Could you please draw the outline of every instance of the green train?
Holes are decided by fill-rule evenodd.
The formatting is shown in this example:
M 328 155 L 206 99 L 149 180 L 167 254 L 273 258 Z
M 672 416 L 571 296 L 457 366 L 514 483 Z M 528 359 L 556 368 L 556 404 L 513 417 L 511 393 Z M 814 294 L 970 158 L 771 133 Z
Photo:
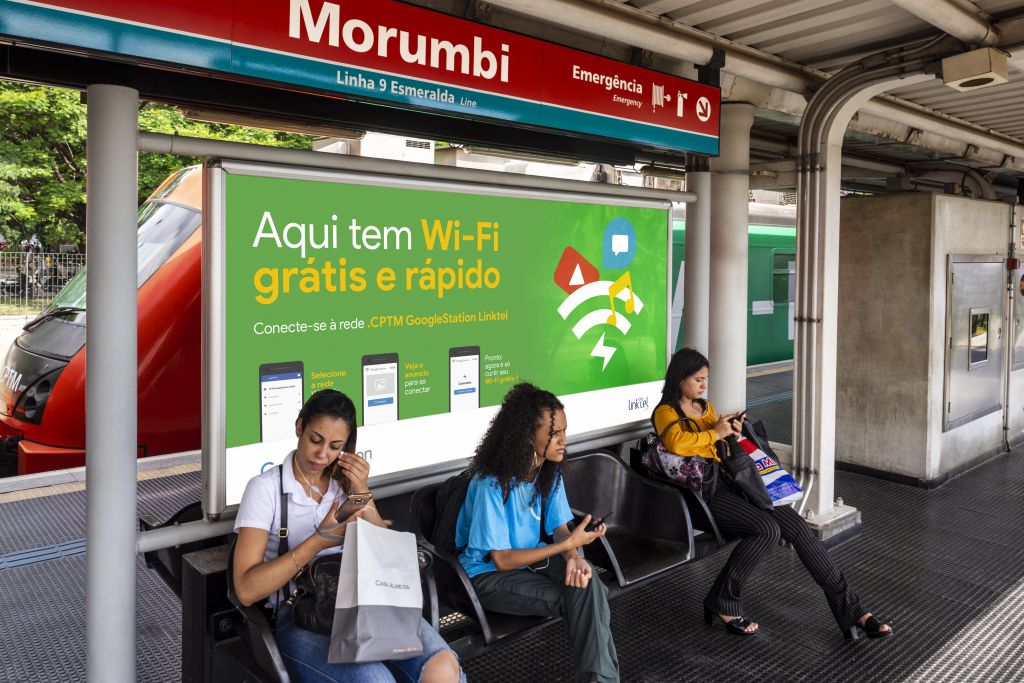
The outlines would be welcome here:
M 747 364 L 754 365 L 793 359 L 793 323 L 795 299 L 796 257 L 795 207 L 750 203 L 747 324 Z M 682 265 L 685 261 L 685 211 L 677 209 L 673 214 L 673 328 L 678 331 L 675 341 L 676 349 L 680 348 L 684 337 L 682 329 L 683 289 Z

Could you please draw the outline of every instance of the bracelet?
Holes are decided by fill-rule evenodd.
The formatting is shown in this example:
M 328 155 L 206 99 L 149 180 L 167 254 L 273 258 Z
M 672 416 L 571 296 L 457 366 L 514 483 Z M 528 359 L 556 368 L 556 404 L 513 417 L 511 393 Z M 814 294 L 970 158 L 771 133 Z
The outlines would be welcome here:
M 299 573 L 304 569 L 299 565 L 293 551 L 288 553 L 298 573 Z

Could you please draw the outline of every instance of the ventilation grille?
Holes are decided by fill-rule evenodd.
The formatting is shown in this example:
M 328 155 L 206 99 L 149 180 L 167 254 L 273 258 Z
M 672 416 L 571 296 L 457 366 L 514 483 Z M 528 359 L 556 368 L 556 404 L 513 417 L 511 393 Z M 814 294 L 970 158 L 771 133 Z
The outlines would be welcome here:
M 406 148 L 424 149 L 428 150 L 432 148 L 432 144 L 430 141 L 416 140 L 406 139 L 405 144 Z

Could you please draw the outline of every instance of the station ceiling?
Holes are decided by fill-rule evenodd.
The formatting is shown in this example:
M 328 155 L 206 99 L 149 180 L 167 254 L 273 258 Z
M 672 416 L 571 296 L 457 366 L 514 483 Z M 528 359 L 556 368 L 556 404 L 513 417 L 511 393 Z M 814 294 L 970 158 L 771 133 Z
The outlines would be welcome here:
M 657 18 L 656 25 L 676 30 L 685 37 L 706 37 L 723 45 L 752 50 L 796 70 L 827 76 L 870 54 L 940 36 L 945 32 L 934 22 L 921 17 L 934 11 L 950 9 L 966 13 L 993 26 L 1013 24 L 1015 40 L 1019 42 L 1024 19 L 1024 0 L 929 0 L 924 11 L 915 0 L 572 0 L 573 4 L 631 20 Z M 1009 54 L 1009 82 L 971 92 L 957 92 L 940 79 L 891 91 L 885 98 L 973 127 L 977 132 L 998 137 L 1013 145 L 1024 146 L 1024 47 L 988 41 Z M 875 135 L 863 128 L 849 131 L 844 149 L 853 164 L 858 157 L 883 164 L 867 164 L 891 177 L 908 170 L 910 179 L 923 178 L 925 168 L 940 180 L 955 180 L 955 174 L 936 175 L 935 170 L 944 165 L 969 167 L 987 174 L 1001 195 L 1016 193 L 1024 165 L 1013 168 L 1016 157 L 997 164 L 991 160 L 972 159 L 891 134 Z M 752 162 L 792 159 L 800 118 L 790 99 L 790 106 L 758 106 L 753 133 Z M 581 48 L 601 52 L 610 57 L 636 61 L 635 50 L 659 50 L 641 39 L 623 46 L 635 52 L 621 53 L 622 37 L 598 37 L 585 25 L 573 24 L 568 20 L 558 28 Z M 499 1 L 483 20 L 554 40 L 550 30 L 537 25 L 538 12 L 532 11 L 532 23 L 522 21 L 515 2 Z M 899 188 L 899 184 L 870 173 L 855 174 L 848 188 L 887 186 Z M 660 60 L 656 55 L 645 64 L 687 75 L 685 61 Z M 979 45 L 956 35 L 964 42 L 964 51 Z M 423 2 L 417 4 L 440 6 L 445 2 Z M 545 18 L 549 24 L 559 24 L 558 18 Z M 730 94 L 723 81 L 723 97 Z
M 937 35 L 936 27 L 887 0 L 844 0 L 831 2 L 819 0 L 630 0 L 629 5 L 808 67 L 833 73 L 854 61 L 875 52 Z M 988 128 L 1018 140 L 1024 140 L 1024 65 L 1009 69 L 1009 83 L 968 93 L 958 92 L 944 85 L 941 80 L 894 90 L 892 95 Z M 1017 0 L 982 0 L 972 5 L 992 22 L 1024 15 L 1024 3 Z
M 750 102 L 756 106 L 751 142 L 752 188 L 790 190 L 795 187 L 795 157 L 800 118 L 815 89 L 837 71 L 871 54 L 945 37 L 943 54 L 957 54 L 990 45 L 1008 56 L 1008 83 L 961 93 L 944 84 L 942 78 L 898 88 L 867 103 L 850 124 L 844 143 L 844 187 L 847 191 L 946 190 L 963 187 L 971 195 L 993 188 L 1000 197 L 1024 194 L 1024 0 L 586 0 L 403 0 L 403 1 L 604 56 L 608 58 L 693 79 L 710 74 L 698 68 L 724 54 L 721 82 L 723 100 Z M 292 124 L 331 125 L 343 120 L 350 129 L 418 134 L 440 140 L 544 152 L 565 157 L 616 163 L 686 163 L 681 154 L 661 155 L 616 142 L 530 129 L 517 129 L 514 136 L 500 123 L 452 118 L 441 114 L 387 107 L 239 81 L 216 79 L 173 66 L 96 60 L 75 50 L 43 44 L 7 44 L 0 40 L 0 77 L 81 88 L 101 77 L 139 89 L 141 97 L 194 108 L 224 109 L 251 117 L 289 115 Z

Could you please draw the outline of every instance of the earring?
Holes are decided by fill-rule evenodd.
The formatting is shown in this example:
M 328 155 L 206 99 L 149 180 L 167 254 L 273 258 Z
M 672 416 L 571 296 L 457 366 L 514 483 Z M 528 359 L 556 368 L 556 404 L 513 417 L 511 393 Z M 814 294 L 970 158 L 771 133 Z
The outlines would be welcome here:
M 534 458 L 533 463 L 534 469 L 538 467 L 543 463 L 543 459 L 534 449 Z

